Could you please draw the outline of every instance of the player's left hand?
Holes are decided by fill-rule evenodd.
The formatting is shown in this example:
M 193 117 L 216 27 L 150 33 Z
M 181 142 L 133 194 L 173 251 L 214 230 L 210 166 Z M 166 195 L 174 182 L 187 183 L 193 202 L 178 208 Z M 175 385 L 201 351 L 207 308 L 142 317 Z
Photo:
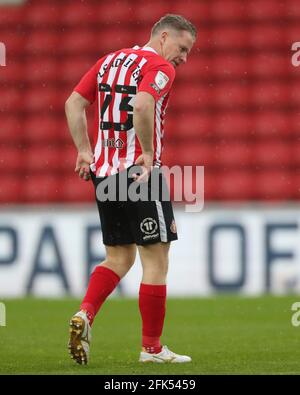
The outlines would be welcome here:
M 80 178 L 86 180 L 84 181 L 89 181 L 90 179 L 90 166 L 93 162 L 94 161 L 93 154 L 90 152 L 87 151 L 83 152 L 78 152 L 76 163 L 75 172 L 77 172 L 78 173 Z
M 140 182 L 140 183 L 148 181 L 150 174 L 153 168 L 153 155 L 151 154 L 143 153 L 137 159 L 136 158 L 135 165 L 141 166 L 143 172 L 139 175 L 135 174 L 133 174 L 133 176 L 134 181 Z

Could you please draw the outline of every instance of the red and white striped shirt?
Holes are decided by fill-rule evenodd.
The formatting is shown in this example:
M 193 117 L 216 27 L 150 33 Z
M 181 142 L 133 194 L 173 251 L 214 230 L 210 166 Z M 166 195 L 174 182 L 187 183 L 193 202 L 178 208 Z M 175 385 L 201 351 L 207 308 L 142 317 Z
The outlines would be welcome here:
M 94 163 L 90 168 L 100 177 L 114 174 L 134 164 L 136 159 L 142 152 L 140 145 L 133 126 L 133 109 L 136 93 L 142 91 L 150 93 L 155 98 L 154 133 L 154 166 L 160 166 L 163 146 L 164 122 L 164 116 L 169 97 L 169 92 L 175 77 L 175 70 L 172 64 L 168 62 L 150 47 L 136 47 L 128 49 L 123 49 L 107 55 L 99 60 L 84 76 L 74 90 L 92 103 L 96 100 L 96 107 L 94 127 Z

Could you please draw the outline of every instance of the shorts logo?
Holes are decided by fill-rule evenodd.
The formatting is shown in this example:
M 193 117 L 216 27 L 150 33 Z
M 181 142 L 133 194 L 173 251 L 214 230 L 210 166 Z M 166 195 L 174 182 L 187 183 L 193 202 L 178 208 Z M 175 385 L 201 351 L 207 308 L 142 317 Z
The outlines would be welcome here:
M 147 235 L 151 235 L 155 233 L 157 231 L 158 227 L 158 225 L 156 221 L 152 218 L 146 218 L 141 222 L 140 227 L 141 231 L 145 234 Z
M 157 72 L 155 79 L 155 83 L 160 90 L 162 90 L 167 84 L 169 80 L 169 77 L 164 73 L 160 71 Z
M 177 229 L 176 225 L 175 220 L 173 220 L 170 227 L 171 232 L 175 234 L 177 233 Z

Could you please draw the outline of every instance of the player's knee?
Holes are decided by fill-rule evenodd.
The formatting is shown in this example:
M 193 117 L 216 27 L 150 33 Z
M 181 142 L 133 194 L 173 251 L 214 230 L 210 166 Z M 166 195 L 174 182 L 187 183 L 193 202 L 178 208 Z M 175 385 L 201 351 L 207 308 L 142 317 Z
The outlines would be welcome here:
M 125 255 L 107 256 L 107 260 L 111 261 L 112 262 L 116 265 L 121 266 L 128 267 L 130 268 L 134 263 L 135 259 L 135 255 L 127 254 Z
M 130 269 L 133 263 L 128 261 L 124 261 L 120 262 L 121 261 L 115 262 L 117 261 L 113 260 L 106 259 L 101 265 L 111 270 L 117 274 L 120 278 L 121 279 L 125 276 Z
M 153 274 L 154 276 L 159 275 L 166 276 L 168 272 L 168 261 L 166 260 L 155 260 L 151 262 L 144 263 L 143 268 L 144 273 L 149 273 L 147 274 L 151 275 Z
M 107 256 L 106 261 L 105 261 L 107 265 L 115 267 L 123 268 L 123 270 L 127 270 L 127 271 L 133 266 L 135 259 L 135 257 L 131 256 Z
M 143 273 L 143 277 L 142 282 L 150 284 L 163 284 L 166 282 L 167 276 L 167 271 L 163 270 L 156 270 L 152 268 L 152 270 L 144 270 Z

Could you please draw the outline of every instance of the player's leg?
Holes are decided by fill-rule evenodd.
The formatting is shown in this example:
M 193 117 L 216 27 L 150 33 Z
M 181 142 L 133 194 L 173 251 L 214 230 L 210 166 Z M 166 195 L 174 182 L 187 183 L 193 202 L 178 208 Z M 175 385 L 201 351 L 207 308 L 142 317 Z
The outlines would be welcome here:
M 98 196 L 96 195 L 98 209 L 100 218 L 103 241 L 106 249 L 106 260 L 96 267 L 91 276 L 87 292 L 85 297 L 81 305 L 81 309 L 86 311 L 91 325 L 96 314 L 107 297 L 115 288 L 118 284 L 120 280 L 128 271 L 134 263 L 136 254 L 136 247 L 134 243 L 134 238 L 128 226 L 128 219 L 126 211 L 124 209 L 124 202 L 112 201 L 105 200 L 105 201 L 98 200 Z M 93 179 L 96 190 L 103 181 L 103 179 L 93 177 Z
M 111 294 L 118 284 L 121 279 L 126 275 L 134 263 L 136 255 L 136 244 L 126 244 L 128 245 L 106 246 L 106 258 L 100 265 L 96 266 L 91 276 L 87 291 L 80 308 L 86 312 L 90 322 L 90 325 L 92 325 L 94 318 L 107 297 Z
M 168 256 L 170 247 L 170 243 L 164 243 L 161 242 L 153 244 L 143 245 L 138 246 L 138 248 L 141 259 L 143 271 L 142 283 L 148 284 L 159 285 L 165 285 L 167 276 L 168 268 L 168 263 L 169 261 Z
M 167 290 L 166 281 L 168 269 L 168 256 L 170 243 L 156 243 L 138 247 L 143 269 L 143 273 L 142 282 L 140 286 L 139 299 L 139 306 L 142 319 L 142 351 L 140 355 L 140 362 L 151 362 L 164 363 L 168 362 L 175 363 L 181 363 L 190 362 L 191 358 L 187 356 L 175 354 L 166 347 L 161 345 L 160 339 L 163 329 L 166 310 L 166 302 Z
M 138 247 L 143 269 L 143 275 L 139 293 L 139 305 L 142 321 L 142 345 L 143 349 L 155 354 L 160 352 L 162 348 L 160 342 L 164 321 L 166 306 L 166 278 L 168 270 L 168 254 L 170 246 L 170 242 L 177 239 L 177 235 L 172 206 L 170 201 L 148 200 L 129 201 L 128 206 L 131 229 Z M 153 185 L 154 177 L 148 185 L 148 190 L 150 193 L 152 187 L 159 188 L 159 185 Z
M 160 195 L 160 200 L 154 200 L 131 202 L 129 215 L 131 224 L 132 234 L 134 235 L 141 259 L 143 270 L 143 275 L 139 293 L 139 304 L 142 321 L 142 351 L 140 357 L 140 362 L 189 362 L 191 357 L 181 356 L 173 353 L 161 345 L 160 339 L 163 329 L 166 310 L 166 304 L 167 290 L 166 281 L 168 269 L 168 256 L 171 241 L 177 240 L 177 234 L 172 205 L 169 199 L 163 198 L 161 192 L 165 189 L 160 187 L 165 185 L 164 177 L 160 174 L 160 183 L 159 187 Z M 151 184 L 151 190 L 153 186 L 155 191 L 155 185 Z
M 142 281 L 140 285 L 139 296 L 139 306 L 142 319 L 142 348 L 148 352 L 157 353 L 161 351 L 161 347 L 160 338 L 162 334 L 166 309 L 166 279 L 168 268 L 168 254 L 170 243 L 162 243 L 158 243 L 142 246 L 138 246 L 140 256 L 142 264 L 143 272 Z
M 91 276 L 86 294 L 80 307 L 81 310 L 73 316 L 70 322 L 70 332 L 69 349 L 72 357 L 78 364 L 87 363 L 89 354 L 89 347 L 91 327 L 95 316 L 108 296 L 116 287 L 122 277 L 126 274 L 133 264 L 136 256 L 136 247 L 134 243 L 134 238 L 128 226 L 128 218 L 122 204 L 116 201 L 99 201 L 97 198 L 97 204 L 100 217 L 103 243 L 106 247 L 106 260 L 96 267 Z M 96 188 L 103 180 L 93 177 L 92 178 Z
M 91 275 L 87 291 L 82 303 L 80 307 L 80 311 L 71 318 L 70 325 L 70 337 L 68 347 L 72 358 L 79 364 L 88 364 L 91 335 L 91 328 L 94 318 L 103 304 L 107 297 L 111 294 L 118 284 L 121 278 L 124 277 L 134 263 L 136 254 L 136 244 L 127 244 L 129 245 L 111 246 L 106 246 L 107 255 L 105 261 L 96 267 Z

